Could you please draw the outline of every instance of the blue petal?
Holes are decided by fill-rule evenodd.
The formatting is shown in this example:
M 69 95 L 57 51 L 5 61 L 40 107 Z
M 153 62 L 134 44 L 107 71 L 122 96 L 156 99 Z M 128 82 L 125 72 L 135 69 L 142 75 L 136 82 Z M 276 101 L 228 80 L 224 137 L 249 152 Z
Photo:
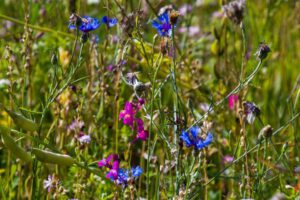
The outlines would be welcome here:
M 136 168 L 132 167 L 131 171 L 132 169 L 132 173 L 133 177 L 137 178 L 138 177 L 142 174 L 143 171 L 141 167 L 139 166 L 134 167 Z
M 107 26 L 112 27 L 116 25 L 118 21 L 116 18 L 110 18 L 106 16 L 103 16 L 102 18 L 102 22 L 106 24 Z
M 152 27 L 156 29 L 160 29 L 161 28 L 161 24 L 155 20 L 152 20 Z
M 88 32 L 96 29 L 101 25 L 100 21 L 96 18 L 92 18 L 88 16 L 84 16 L 86 17 L 82 17 L 86 20 L 85 21 L 84 20 L 79 28 L 80 30 L 84 32 Z
M 192 135 L 194 140 L 197 140 L 198 136 L 199 131 L 200 133 L 200 128 L 198 126 L 194 126 L 190 129 L 191 135 Z
M 169 23 L 169 16 L 167 12 L 166 12 L 162 15 L 164 19 L 165 24 L 166 23 Z
M 180 139 L 185 143 L 187 147 L 189 147 L 193 145 L 193 140 L 192 142 L 189 136 L 189 133 L 184 131 L 183 130 L 181 136 L 180 134 Z
M 107 24 L 108 22 L 108 17 L 107 16 L 103 16 L 102 19 L 102 23 L 103 23 Z
M 201 149 L 209 145 L 213 140 L 213 135 L 209 132 L 207 136 L 204 141 L 201 139 L 199 139 L 195 147 L 197 150 Z
M 68 28 L 71 30 L 75 30 L 76 28 L 76 26 L 72 24 L 69 24 Z
M 116 25 L 118 21 L 116 18 L 111 18 L 109 21 L 109 27 L 112 27 Z
M 126 184 L 126 182 L 127 182 L 129 178 L 129 174 L 128 170 L 120 168 L 118 172 L 118 183 L 121 184 Z

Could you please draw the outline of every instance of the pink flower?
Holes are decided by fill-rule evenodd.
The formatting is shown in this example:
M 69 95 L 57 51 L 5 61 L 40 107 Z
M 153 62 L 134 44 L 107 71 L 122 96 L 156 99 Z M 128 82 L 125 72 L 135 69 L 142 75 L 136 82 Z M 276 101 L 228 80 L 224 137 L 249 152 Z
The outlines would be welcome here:
M 229 96 L 228 101 L 228 105 L 231 110 L 233 110 L 235 106 L 235 105 L 238 101 L 238 95 L 233 94 Z
M 233 162 L 234 158 L 233 157 L 229 155 L 225 155 L 223 158 L 223 163 L 225 164 Z
M 139 132 L 138 133 L 136 137 L 136 139 L 141 139 L 139 140 L 146 141 L 147 140 L 149 135 L 148 132 L 149 131 L 143 130 Z

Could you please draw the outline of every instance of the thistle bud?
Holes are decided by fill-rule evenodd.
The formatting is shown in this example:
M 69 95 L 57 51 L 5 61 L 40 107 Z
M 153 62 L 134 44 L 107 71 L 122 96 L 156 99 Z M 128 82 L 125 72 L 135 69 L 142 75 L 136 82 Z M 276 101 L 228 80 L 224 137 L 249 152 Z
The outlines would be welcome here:
M 176 25 L 178 18 L 180 15 L 181 14 L 177 11 L 173 10 L 170 12 L 170 22 L 172 25 Z
M 242 22 L 244 14 L 244 12 L 246 4 L 246 0 L 235 0 L 237 1 L 233 1 L 228 4 L 223 6 L 222 8 L 228 18 L 234 23 L 238 25 Z
M 256 53 L 254 54 L 256 55 L 258 59 L 262 60 L 266 58 L 269 52 L 271 52 L 271 50 L 269 46 L 265 43 L 261 42 L 263 43 L 260 43 L 259 47 Z
M 260 141 L 264 138 L 268 138 L 272 136 L 273 130 L 273 128 L 269 125 L 267 125 L 261 129 L 259 133 L 258 140 Z

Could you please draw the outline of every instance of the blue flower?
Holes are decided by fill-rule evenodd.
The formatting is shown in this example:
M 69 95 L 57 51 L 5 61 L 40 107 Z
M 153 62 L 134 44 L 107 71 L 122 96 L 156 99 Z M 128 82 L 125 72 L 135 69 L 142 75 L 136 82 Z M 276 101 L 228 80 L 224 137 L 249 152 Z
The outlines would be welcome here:
M 87 33 L 96 29 L 101 25 L 100 21 L 96 18 L 94 18 L 87 16 L 85 16 L 81 18 L 81 24 L 79 26 L 79 30 L 80 30 L 85 33 Z M 71 23 L 70 25 L 69 23 L 69 30 L 70 28 L 72 30 L 76 28 L 76 25 L 75 25 Z
M 127 186 L 127 184 L 131 177 L 132 178 L 137 178 L 141 175 L 143 171 L 141 167 L 137 166 L 136 167 L 132 167 L 131 170 L 120 168 L 118 172 L 117 184 L 125 186 Z
M 203 139 L 198 135 L 201 131 L 201 129 L 197 126 L 195 126 L 191 128 L 190 133 L 185 131 L 182 131 L 182 135 L 181 133 L 180 138 L 185 144 L 187 148 L 188 147 L 195 146 L 193 147 L 197 150 L 199 150 L 207 146 L 212 143 L 213 139 L 213 137 L 212 133 L 208 132 L 208 133 L 205 139 Z
M 106 16 L 105 16 L 103 17 L 102 18 L 102 23 L 106 24 L 108 27 L 112 27 L 116 25 L 118 21 L 116 18 L 110 18 Z
M 159 35 L 164 37 L 167 36 L 171 37 L 172 33 L 172 26 L 169 20 L 169 16 L 167 12 L 166 12 L 159 16 L 158 15 L 158 20 L 152 20 L 152 27 L 156 29 L 158 31 Z
M 120 184 L 126 185 L 128 180 L 129 180 L 129 171 L 126 169 L 121 169 L 123 168 L 119 169 L 117 183 Z
M 133 177 L 137 178 L 138 177 L 142 174 L 143 171 L 141 167 L 140 166 L 136 166 L 135 169 L 133 166 L 131 170 Z

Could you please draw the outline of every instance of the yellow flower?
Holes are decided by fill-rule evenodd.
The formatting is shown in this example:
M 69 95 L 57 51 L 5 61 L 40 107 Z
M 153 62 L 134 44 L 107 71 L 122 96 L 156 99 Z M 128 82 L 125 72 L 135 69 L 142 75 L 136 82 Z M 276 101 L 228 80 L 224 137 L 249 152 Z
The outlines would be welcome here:
M 68 51 L 60 47 L 59 50 L 59 59 L 62 66 L 65 67 L 69 64 L 70 60 L 70 55 Z

